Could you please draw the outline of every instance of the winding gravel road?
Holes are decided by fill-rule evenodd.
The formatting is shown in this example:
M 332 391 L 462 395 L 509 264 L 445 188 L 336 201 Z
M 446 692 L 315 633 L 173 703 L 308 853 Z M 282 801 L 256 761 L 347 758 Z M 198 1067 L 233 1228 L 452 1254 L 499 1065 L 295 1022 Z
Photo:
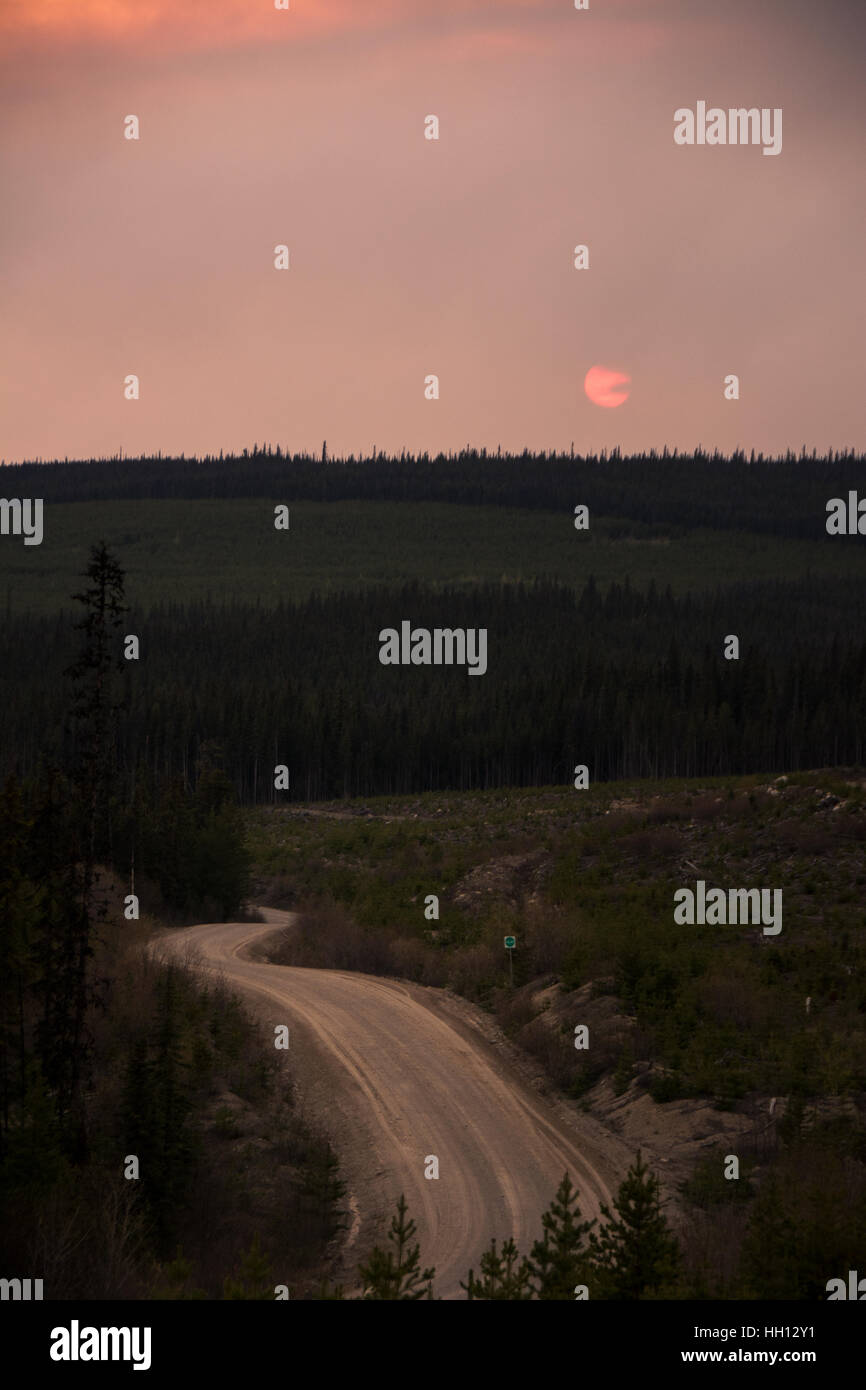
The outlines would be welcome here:
M 626 1169 L 599 1140 L 598 1126 L 585 1122 L 593 1139 L 583 1138 L 581 1116 L 570 1117 L 534 1090 L 484 1036 L 472 1008 L 443 991 L 357 973 L 275 965 L 250 957 L 255 941 L 291 923 L 292 914 L 264 908 L 267 922 L 204 924 L 160 937 L 160 947 L 182 956 L 190 951 L 236 986 L 259 997 L 258 1015 L 265 1023 L 289 1025 L 291 1067 L 312 1118 L 328 1132 L 339 1155 L 354 1219 L 345 1261 L 349 1276 L 375 1239 L 383 1243 L 395 1199 L 404 1192 L 418 1228 L 422 1263 L 436 1267 L 435 1293 L 446 1300 L 465 1297 L 459 1286 L 495 1234 L 499 1240 L 512 1236 L 523 1253 L 541 1233 L 540 1219 L 566 1169 L 578 1187 L 582 1217 L 595 1216 Z M 439 1179 L 424 1178 L 430 1155 L 438 1159 Z

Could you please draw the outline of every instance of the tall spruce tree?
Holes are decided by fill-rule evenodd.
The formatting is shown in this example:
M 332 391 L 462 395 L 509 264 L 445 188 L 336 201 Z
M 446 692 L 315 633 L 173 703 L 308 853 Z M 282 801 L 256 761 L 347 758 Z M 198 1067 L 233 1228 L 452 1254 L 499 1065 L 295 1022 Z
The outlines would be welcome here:
M 416 1223 L 408 1217 L 405 1196 L 401 1194 L 388 1236 L 393 1249 L 385 1251 L 378 1247 L 374 1248 L 367 1263 L 359 1267 L 359 1276 L 364 1288 L 363 1300 L 409 1300 L 432 1299 L 432 1281 L 435 1276 L 435 1268 L 420 1269 L 420 1244 L 412 1244 L 416 1231 Z
M 543 1236 L 532 1247 L 528 1263 L 530 1272 L 535 1282 L 533 1288 L 538 1300 L 574 1300 L 576 1286 L 588 1283 L 588 1262 L 585 1238 L 591 1231 L 595 1221 L 581 1222 L 577 1191 L 572 1185 L 570 1177 L 566 1171 L 549 1208 L 542 1216 Z
M 89 585 L 72 597 L 84 606 L 84 616 L 75 626 L 84 639 L 78 658 L 66 672 L 72 683 L 69 730 L 73 750 L 71 780 L 71 851 L 63 874 L 65 906 L 51 951 L 53 969 L 48 973 L 43 1036 L 53 1035 L 55 1051 L 66 1059 L 54 1079 L 59 1113 L 68 1117 L 72 1148 L 81 1157 L 87 1146 L 80 1089 L 89 1064 L 92 1042 L 87 1026 L 87 1012 L 96 995 L 88 975 L 96 923 L 105 911 L 95 900 L 100 833 L 105 829 L 111 789 L 116 715 L 122 705 L 116 685 L 123 666 L 119 629 L 125 609 L 123 601 L 123 572 L 103 542 L 91 549 L 91 559 L 83 574 Z
M 680 1262 L 679 1246 L 661 1209 L 659 1180 L 648 1169 L 638 1152 L 635 1163 L 620 1186 L 614 1205 L 615 1216 L 605 1204 L 600 1208 L 606 1224 L 589 1238 L 594 1269 L 593 1282 L 598 1297 L 621 1300 L 635 1300 L 653 1296 L 672 1288 L 678 1274 Z
M 91 548 L 91 556 L 83 577 L 90 583 L 72 598 L 84 606 L 84 614 L 74 626 L 84 637 L 78 657 L 66 673 L 73 683 L 69 723 L 73 744 L 73 781 L 79 797 L 79 829 L 86 890 L 90 890 L 98 852 L 106 848 L 107 817 L 116 734 L 116 715 L 125 706 L 118 680 L 125 667 L 119 633 L 126 608 L 124 601 L 124 572 L 103 542 Z

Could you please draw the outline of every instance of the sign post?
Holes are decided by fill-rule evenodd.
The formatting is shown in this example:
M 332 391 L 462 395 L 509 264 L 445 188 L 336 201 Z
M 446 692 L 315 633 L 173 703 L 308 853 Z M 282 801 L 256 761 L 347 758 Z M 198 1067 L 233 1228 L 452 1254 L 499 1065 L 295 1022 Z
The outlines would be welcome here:
M 508 953 L 510 981 L 510 985 L 513 989 L 513 952 L 516 945 L 516 936 L 507 934 L 504 938 L 504 944 L 505 948 Z

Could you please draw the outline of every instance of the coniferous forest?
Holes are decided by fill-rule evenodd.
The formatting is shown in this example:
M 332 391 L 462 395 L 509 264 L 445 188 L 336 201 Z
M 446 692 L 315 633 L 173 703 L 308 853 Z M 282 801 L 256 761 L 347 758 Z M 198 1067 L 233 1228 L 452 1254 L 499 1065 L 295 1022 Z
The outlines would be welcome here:
M 603 1228 L 593 1235 L 563 1188 L 544 1217 L 545 1237 L 525 1252 L 495 1238 L 462 1285 L 468 1299 L 566 1298 L 578 1280 L 606 1298 L 817 1297 L 864 1227 L 810 1234 L 799 1254 L 773 1226 L 775 1207 L 813 1198 L 812 1173 L 829 1151 L 809 1115 L 830 1074 L 846 1105 L 863 1090 L 857 1046 L 841 1062 L 829 1012 L 819 1046 L 789 999 L 809 991 L 849 1021 L 861 1007 L 854 979 L 839 987 L 835 948 L 815 943 L 787 964 L 785 1048 L 769 1024 L 732 1071 L 731 1008 L 712 951 L 634 956 L 635 923 L 647 942 L 665 929 L 639 881 L 651 859 L 665 892 L 676 823 L 693 826 L 678 848 L 698 857 L 700 817 L 738 807 L 734 779 L 846 768 L 844 812 L 814 843 L 848 853 L 859 832 L 855 770 L 866 761 L 866 575 L 854 537 L 828 535 L 825 503 L 855 488 L 864 462 L 852 455 L 774 460 L 665 455 L 629 459 L 483 455 L 338 461 L 253 450 L 240 459 L 103 461 L 16 468 L 14 491 L 44 498 L 47 537 L 62 524 L 66 548 L 14 552 L 3 537 L 7 607 L 0 626 L 0 906 L 3 922 L 0 1000 L 0 1169 L 8 1264 L 38 1264 L 66 1297 L 270 1298 L 277 1277 L 326 1300 L 347 1297 L 341 1285 L 313 1287 L 345 1222 L 344 1189 L 328 1140 L 309 1131 L 253 1020 L 232 993 L 142 949 L 154 927 L 238 919 L 264 884 L 266 903 L 302 908 L 300 931 L 272 960 L 447 985 L 488 1009 L 573 1100 L 612 1080 L 616 1096 L 642 1078 L 657 1105 L 706 1096 L 723 1109 L 756 1107 L 767 1085 L 794 1097 L 772 1152 L 761 1130 L 749 1162 L 773 1165 L 739 1206 L 717 1191 L 715 1167 L 698 1165 L 683 1193 L 694 1229 L 672 1236 L 662 1215 L 657 1184 L 636 1161 Z M 255 559 L 257 588 L 215 601 L 178 592 L 169 603 L 140 561 L 154 517 L 181 551 L 190 508 L 260 500 L 259 522 L 307 498 L 349 530 L 355 504 L 392 506 L 367 516 L 384 524 L 375 582 L 345 564 L 337 585 L 286 585 L 295 530 L 278 560 L 239 524 L 237 547 Z M 690 779 L 683 804 L 654 803 L 647 820 L 631 801 L 624 825 L 593 799 L 580 843 L 550 821 L 544 850 L 509 798 L 515 788 L 569 795 L 579 765 L 594 788 Z M 431 505 L 476 522 L 484 563 L 461 581 L 434 584 L 408 560 L 400 509 Z M 450 807 L 440 830 L 369 830 L 290 830 L 295 804 L 415 796 L 434 791 Z M 532 990 L 552 979 L 568 1003 L 586 985 L 617 997 L 636 1031 L 598 1031 L 591 1062 L 575 1072 L 575 1051 L 540 1024 Z M 603 537 L 604 577 L 584 557 L 569 578 L 550 576 L 543 551 L 516 576 L 497 546 L 525 526 L 570 525 L 576 499 Z M 411 626 L 487 631 L 486 669 L 381 664 L 381 632 Z M 389 1237 L 358 1270 L 367 1298 L 429 1298 L 431 1286 L 402 1197 Z M 516 873 L 546 873 L 530 910 L 515 893 L 466 909 L 495 844 Z M 862 1131 L 850 1118 L 827 1139 L 862 1202 Z M 291 1178 L 278 1203 L 246 1205 L 236 1194 L 276 1162 Z M 412 905 L 431 879 L 450 895 L 446 927 L 429 935 Z M 783 827 L 735 832 L 783 856 L 808 842 Z M 484 836 L 467 830 L 471 792 L 504 793 Z M 708 1254 L 718 1210 L 730 1226 L 731 1268 L 722 1272 Z M 259 1173 L 222 1146 L 250 1128 L 262 1147 Z M 524 951 L 506 980 L 498 947 L 503 923 L 519 932 Z M 740 558 L 757 544 L 769 558 L 758 578 L 737 562 L 718 574 L 728 543 Z M 118 926 L 132 885 L 147 905 L 148 926 Z M 703 808 L 699 779 L 729 779 L 729 801 Z M 135 1189 L 117 1175 L 117 1154 L 130 1151 L 146 1174 Z M 749 1003 L 751 957 L 740 943 L 736 995 Z M 221 591 L 221 551 L 214 545 L 202 583 Z M 127 536 L 124 501 L 155 506 Z M 712 578 L 702 577 L 695 539 L 715 555 Z M 41 574 L 51 581 L 31 610 L 25 596 Z M 782 1193 L 786 1162 L 809 1168 Z M 126 573 L 124 545 L 137 547 L 136 573 Z M 782 995 L 765 962 L 761 988 Z M 215 1209 L 226 1217 L 219 1241 L 210 1230 Z M 608 858 L 593 871 L 594 833 Z M 836 914 L 852 888 L 840 877 Z M 831 548 L 813 571 L 816 544 Z M 814 1048 L 811 1072 L 797 1049 Z
M 127 705 L 117 726 L 116 771 L 125 807 L 175 778 L 192 788 L 209 745 L 220 747 L 220 770 L 242 804 L 274 800 L 274 766 L 290 768 L 290 799 L 570 782 L 575 763 L 587 764 L 595 780 L 780 771 L 862 760 L 866 632 L 866 574 L 859 565 L 858 536 L 829 536 L 825 529 L 827 499 L 846 496 L 863 476 L 863 458 L 850 454 L 780 459 L 665 454 L 634 457 L 492 456 L 470 452 L 455 456 L 332 460 L 325 445 L 319 459 L 254 448 L 240 458 L 120 460 L 19 466 L 14 487 L 44 497 L 48 527 L 55 507 L 93 545 L 111 499 L 156 499 L 169 518 L 180 499 L 276 498 L 285 504 L 312 497 L 340 508 L 355 501 L 449 503 L 461 517 L 479 507 L 479 545 L 490 516 L 527 517 L 536 509 L 570 515 L 576 498 L 616 536 L 653 537 L 663 544 L 683 535 L 732 533 L 784 537 L 796 548 L 779 555 L 777 575 L 757 580 L 733 565 L 723 584 L 694 585 L 694 560 L 674 592 L 649 570 L 652 541 L 628 551 L 618 578 L 603 584 L 584 568 L 569 581 L 545 579 L 545 548 L 535 557 L 536 572 L 494 583 L 479 577 L 436 589 L 409 573 L 403 555 L 388 568 L 400 521 L 380 538 L 384 580 L 362 584 L 344 575 L 339 592 L 247 597 L 242 588 L 228 601 L 153 601 L 144 582 L 127 581 L 125 632 L 139 635 L 143 659 L 128 664 Z M 69 612 L 34 612 L 16 602 L 0 629 L 0 667 L 4 715 L 0 772 L 28 775 L 65 741 L 63 675 L 75 644 Z M 379 632 L 408 618 L 416 627 L 486 628 L 489 666 L 482 679 L 457 669 L 392 669 L 379 665 Z M 796 546 L 819 542 L 840 560 L 839 576 L 798 566 Z M 14 560 L 5 552 L 8 580 L 26 586 L 37 551 Z M 258 571 L 285 585 L 285 566 L 263 551 Z M 216 547 L 207 557 L 216 590 L 223 558 Z M 727 635 L 738 635 L 740 659 L 724 659 Z M 110 547 L 121 567 L 125 560 L 122 528 Z M 9 487 L 12 471 L 0 469 L 0 486 Z
M 772 772 L 863 761 L 866 688 L 866 591 L 841 581 L 733 585 L 724 592 L 678 598 L 627 582 L 600 592 L 591 578 L 580 593 L 552 584 L 485 586 L 434 594 L 411 585 L 306 600 L 273 608 L 186 605 L 128 614 L 124 631 L 139 634 L 144 659 L 127 665 L 128 706 L 118 724 L 116 757 L 124 804 L 152 795 L 151 784 L 176 779 L 191 787 L 210 743 L 222 746 L 221 769 L 239 802 L 274 801 L 274 766 L 290 768 L 289 798 L 304 799 L 571 782 L 574 764 L 587 764 L 595 780 Z M 0 771 L 29 775 L 50 751 L 58 755 L 63 736 L 64 682 L 73 639 L 66 619 L 11 617 L 0 630 L 5 735 Z M 465 667 L 393 668 L 379 664 L 379 632 L 406 619 L 421 628 L 487 628 L 488 666 L 484 677 L 470 677 Z M 740 636 L 740 660 L 724 660 L 723 643 L 728 633 Z
M 324 442 L 321 456 L 285 453 L 279 446 L 255 445 L 238 455 L 196 458 L 157 456 L 0 465 L 0 491 L 40 496 L 54 503 L 113 499 L 250 498 L 443 502 L 463 506 L 493 506 L 555 511 L 570 510 L 577 499 L 591 504 L 595 513 L 635 523 L 745 530 L 802 537 L 824 535 L 823 501 L 863 485 L 865 456 L 853 450 L 769 457 L 759 454 L 652 450 L 642 454 L 568 455 L 525 451 L 515 454 L 467 449 L 458 453 L 331 458 Z

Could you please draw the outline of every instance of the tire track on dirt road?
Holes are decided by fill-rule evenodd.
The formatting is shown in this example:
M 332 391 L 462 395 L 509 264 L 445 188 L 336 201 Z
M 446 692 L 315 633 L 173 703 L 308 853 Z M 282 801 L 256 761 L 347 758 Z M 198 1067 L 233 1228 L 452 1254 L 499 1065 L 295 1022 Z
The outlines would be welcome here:
M 252 957 L 254 942 L 291 923 L 292 914 L 265 908 L 266 922 L 205 924 L 164 934 L 158 948 L 182 957 L 188 953 L 258 999 L 258 1016 L 290 1027 L 292 1070 L 311 1118 L 329 1134 L 338 1153 L 356 1221 L 349 1278 L 354 1283 L 354 1266 L 375 1241 L 383 1243 L 396 1198 L 403 1192 L 418 1228 L 422 1264 L 436 1266 L 435 1294 L 446 1299 L 461 1298 L 460 1282 L 478 1262 L 491 1237 L 514 1238 L 523 1254 L 541 1233 L 540 1219 L 566 1169 L 579 1189 L 582 1217 L 595 1217 L 626 1169 L 628 1159 L 582 1133 L 580 1115 L 566 1124 L 555 1106 L 534 1091 L 477 1031 L 442 1008 L 444 991 L 351 972 L 274 965 Z M 426 1156 L 439 1158 L 439 1180 L 424 1179 Z

